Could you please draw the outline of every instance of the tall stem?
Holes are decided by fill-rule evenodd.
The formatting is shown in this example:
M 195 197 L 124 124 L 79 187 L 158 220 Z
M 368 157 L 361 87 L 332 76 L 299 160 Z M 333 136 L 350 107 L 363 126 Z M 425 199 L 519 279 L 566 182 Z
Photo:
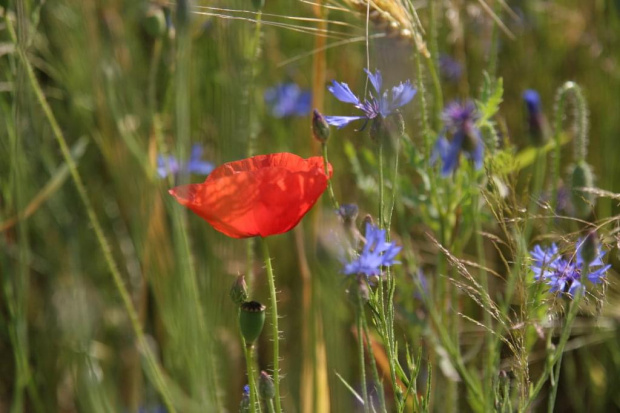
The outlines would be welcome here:
M 357 324 L 358 346 L 358 353 L 360 368 L 360 377 L 362 388 L 362 393 L 364 404 L 364 411 L 365 413 L 369 412 L 369 403 L 367 387 L 366 376 L 365 364 L 364 349 L 364 334 L 363 329 L 362 314 L 364 310 L 363 303 L 359 289 L 358 288 L 357 295 L 358 306 L 357 313 Z
M 242 341 L 244 346 L 245 352 L 246 366 L 248 379 L 248 383 L 250 387 L 250 412 L 254 413 L 258 411 L 260 413 L 261 411 L 260 405 L 257 401 L 257 389 L 254 372 L 254 366 L 253 355 L 254 349 L 253 345 L 246 345 L 245 341 L 242 336 Z
M 264 261 L 267 273 L 268 283 L 270 295 L 272 324 L 273 348 L 273 376 L 275 391 L 275 402 L 276 412 L 279 413 L 283 410 L 281 408 L 280 391 L 279 366 L 279 335 L 278 322 L 277 301 L 275 283 L 275 279 L 271 263 L 271 260 L 266 239 L 261 237 L 261 243 Z

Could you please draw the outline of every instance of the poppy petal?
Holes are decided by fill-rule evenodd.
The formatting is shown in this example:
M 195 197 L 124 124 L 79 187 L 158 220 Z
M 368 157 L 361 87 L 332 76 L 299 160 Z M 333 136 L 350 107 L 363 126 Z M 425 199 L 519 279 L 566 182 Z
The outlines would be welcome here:
M 225 164 L 215 169 L 202 184 L 187 185 L 174 188 L 169 192 L 182 204 L 207 221 L 217 230 L 233 238 L 245 238 L 259 235 L 263 237 L 282 233 L 291 229 L 297 224 L 316 202 L 327 186 L 328 177 L 324 170 L 323 157 L 314 157 L 305 159 L 290 153 L 262 155 Z M 332 174 L 331 164 L 328 166 L 329 178 Z

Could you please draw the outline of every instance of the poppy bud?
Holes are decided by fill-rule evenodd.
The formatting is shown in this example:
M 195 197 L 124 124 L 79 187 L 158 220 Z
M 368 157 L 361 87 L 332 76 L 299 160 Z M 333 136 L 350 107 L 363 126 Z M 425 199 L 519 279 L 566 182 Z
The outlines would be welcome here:
M 144 29 L 151 37 L 157 38 L 163 35 L 167 31 L 166 17 L 162 8 L 161 7 L 153 6 L 148 9 L 145 16 L 144 15 L 143 24 Z
M 594 177 L 590 166 L 584 161 L 574 164 L 571 174 L 571 195 L 576 217 L 585 218 L 590 214 L 594 203 L 594 197 L 591 193 L 583 191 L 581 188 L 593 186 Z
M 243 275 L 239 275 L 236 279 L 231 288 L 229 295 L 232 300 L 236 305 L 240 305 L 244 303 L 248 298 L 247 285 Z
M 313 112 L 312 125 L 312 129 L 314 138 L 323 143 L 327 141 L 329 137 L 330 133 L 329 126 L 324 117 L 316 108 Z
M 250 345 L 259 337 L 262 331 L 265 319 L 265 306 L 255 301 L 248 302 L 244 302 L 241 306 L 241 310 L 239 316 L 239 323 L 241 332 L 247 344 Z
M 586 263 L 590 263 L 594 261 L 598 256 L 598 238 L 595 230 L 591 230 L 582 241 L 581 252 L 581 257 Z
M 258 391 L 261 398 L 267 400 L 272 400 L 275 396 L 275 388 L 273 380 L 265 371 L 261 371 L 259 379 L 258 387 Z
M 263 9 L 265 2 L 265 0 L 252 0 L 253 7 L 258 11 L 260 11 Z

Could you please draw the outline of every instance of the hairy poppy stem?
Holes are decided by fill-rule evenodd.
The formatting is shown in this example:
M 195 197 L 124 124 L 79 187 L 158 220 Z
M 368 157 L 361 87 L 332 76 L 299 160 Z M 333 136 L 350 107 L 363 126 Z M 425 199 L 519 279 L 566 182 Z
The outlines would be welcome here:
M 257 388 L 255 380 L 254 369 L 254 363 L 253 359 L 254 347 L 252 344 L 246 345 L 245 341 L 242 336 L 244 348 L 245 353 L 246 365 L 248 380 L 248 384 L 250 388 L 250 412 L 253 413 L 261 411 L 259 402 L 257 405 Z
M 263 255 L 268 281 L 270 294 L 272 323 L 273 349 L 273 378 L 275 390 L 275 396 L 276 412 L 281 413 L 280 389 L 279 376 L 279 333 L 278 324 L 277 301 L 275 285 L 275 279 L 272 267 L 267 241 L 265 238 L 261 238 L 261 243 Z

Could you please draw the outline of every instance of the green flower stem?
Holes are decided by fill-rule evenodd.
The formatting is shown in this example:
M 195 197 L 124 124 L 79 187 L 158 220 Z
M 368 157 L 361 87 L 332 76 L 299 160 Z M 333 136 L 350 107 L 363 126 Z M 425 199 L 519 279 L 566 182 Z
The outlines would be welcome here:
M 364 308 L 363 303 L 359 289 L 358 288 L 357 294 L 357 298 L 358 304 L 356 318 L 358 341 L 358 353 L 360 368 L 360 377 L 362 388 L 362 394 L 364 402 L 364 412 L 369 412 L 369 402 L 367 389 L 365 365 L 364 348 L 364 340 L 363 323 L 362 321 Z
M 560 368 L 559 364 L 561 362 L 565 346 L 568 341 L 578 310 L 580 302 L 585 292 L 585 285 L 583 282 L 587 277 L 588 268 L 586 264 L 582 273 L 582 288 L 579 288 L 570 304 L 568 314 L 560 336 L 560 340 L 555 351 L 551 357 L 545 364 L 544 370 L 529 395 L 527 402 L 520 408 L 520 412 L 528 411 L 530 406 L 542 389 L 548 378 L 552 375 L 553 379 L 552 387 L 550 396 L 549 405 L 552 409 L 556 397 Z
M 274 275 L 271 263 L 271 260 L 266 238 L 261 238 L 261 243 L 264 261 L 268 280 L 270 295 L 272 323 L 273 349 L 273 376 L 275 391 L 275 405 L 277 413 L 281 413 L 280 387 L 279 368 L 279 335 L 278 322 L 277 301 Z
M 244 352 L 246 363 L 246 367 L 248 380 L 248 384 L 250 388 L 250 412 L 252 413 L 261 412 L 260 403 L 257 403 L 257 392 L 258 390 L 256 384 L 254 370 L 254 359 L 253 361 L 254 345 L 247 345 L 242 335 L 241 336 L 242 344 L 244 348 Z
M 337 211 L 339 208 L 339 204 L 336 199 L 334 193 L 332 183 L 330 178 L 329 180 L 329 166 L 327 150 L 327 143 L 322 141 L 322 154 L 324 161 L 324 165 L 325 173 L 328 177 L 328 189 L 330 197 L 333 206 Z
M 270 399 L 267 404 L 269 413 L 275 413 L 275 411 L 273 399 Z
M 378 392 L 382 410 L 382 412 L 387 413 L 384 389 L 382 380 L 380 379 L 372 346 L 369 328 L 368 325 L 365 314 L 363 311 L 359 314 L 361 315 L 361 320 L 364 333 L 364 337 L 367 344 L 368 349 L 367 351 L 369 356 L 372 372 L 374 382 L 378 388 Z
M 415 53 L 417 75 L 416 73 L 418 94 L 421 104 L 421 123 L 424 140 L 424 158 L 427 166 L 430 166 L 430 160 L 432 144 L 431 140 L 432 134 L 429 126 L 428 115 L 428 107 L 426 99 L 426 93 L 423 78 L 421 58 L 419 53 Z
M 484 381 L 484 390 L 485 406 L 489 407 L 488 403 L 492 398 L 494 375 L 495 377 L 495 342 L 493 334 L 493 318 L 490 312 L 490 303 L 488 279 L 488 275 L 485 269 L 486 265 L 486 261 L 481 230 L 479 203 L 480 197 L 480 189 L 477 185 L 477 174 L 473 165 L 470 165 L 471 172 L 470 177 L 473 192 L 472 197 L 472 206 L 474 233 L 476 247 L 477 261 L 480 267 L 480 282 L 483 293 L 481 296 L 483 305 L 484 323 L 488 329 L 485 335 L 486 351 Z
M 166 407 L 169 412 L 176 412 L 169 389 L 166 383 L 161 367 L 157 361 L 146 339 L 135 308 L 132 302 L 130 294 L 125 286 L 113 256 L 112 250 L 97 217 L 85 187 L 74 160 L 71 156 L 68 145 L 60 127 L 48 103 L 25 52 L 17 41 L 15 31 L 11 19 L 5 14 L 5 23 L 12 41 L 15 45 L 18 56 L 24 68 L 31 87 L 50 125 L 53 134 L 60 148 L 63 157 L 68 167 L 80 198 L 83 204 L 104 256 L 105 261 L 127 312 L 138 343 L 139 348 L 143 355 L 149 368 L 153 372 L 154 385 L 160 394 Z
M 379 229 L 385 229 L 384 212 L 384 194 L 385 190 L 384 183 L 384 158 L 383 137 L 380 137 L 379 146 L 379 208 Z

